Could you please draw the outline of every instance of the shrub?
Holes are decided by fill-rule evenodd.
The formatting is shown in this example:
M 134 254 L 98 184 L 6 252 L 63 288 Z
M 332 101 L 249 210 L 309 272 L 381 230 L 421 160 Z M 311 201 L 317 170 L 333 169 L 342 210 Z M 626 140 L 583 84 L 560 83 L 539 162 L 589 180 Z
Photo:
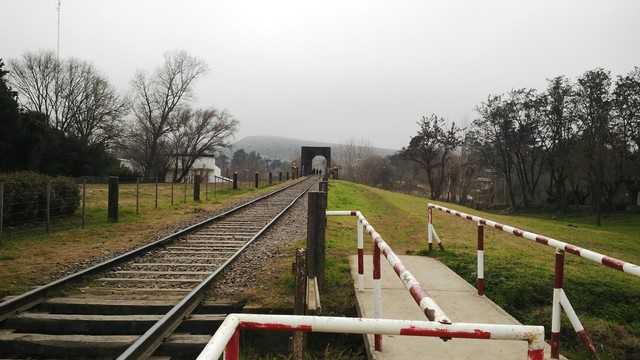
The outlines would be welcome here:
M 79 205 L 80 197 L 80 191 L 78 186 L 72 179 L 64 177 L 52 177 L 32 172 L 16 172 L 7 174 L 0 174 L 0 182 L 4 182 L 4 196 L 3 207 L 5 224 L 11 224 L 32 221 L 46 218 L 47 183 L 51 181 L 50 208 L 50 217 L 68 216 L 74 214 Z

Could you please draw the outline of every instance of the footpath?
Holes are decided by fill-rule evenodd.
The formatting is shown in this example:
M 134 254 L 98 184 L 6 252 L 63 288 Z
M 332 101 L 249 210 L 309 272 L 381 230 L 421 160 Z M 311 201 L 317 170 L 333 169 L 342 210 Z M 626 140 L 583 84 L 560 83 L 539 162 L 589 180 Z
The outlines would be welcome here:
M 450 269 L 437 260 L 420 256 L 398 256 L 402 262 L 454 323 L 520 324 L 518 321 L 485 296 L 478 296 L 476 289 Z M 439 338 L 414 336 L 382 336 L 382 352 L 374 352 L 374 335 L 367 335 L 365 341 L 370 359 L 471 359 L 476 360 L 527 359 L 527 343 L 523 341 L 463 339 L 452 339 L 446 342 Z M 419 320 L 423 321 L 427 319 L 384 257 L 381 259 L 382 309 L 382 318 L 388 319 Z M 356 289 L 356 303 L 360 318 L 374 318 L 374 299 L 372 273 L 372 257 L 369 255 L 364 257 L 365 271 L 365 286 L 364 291 L 357 290 L 357 256 L 350 257 L 351 271 Z M 545 349 L 545 359 L 549 358 L 551 348 L 547 345 Z

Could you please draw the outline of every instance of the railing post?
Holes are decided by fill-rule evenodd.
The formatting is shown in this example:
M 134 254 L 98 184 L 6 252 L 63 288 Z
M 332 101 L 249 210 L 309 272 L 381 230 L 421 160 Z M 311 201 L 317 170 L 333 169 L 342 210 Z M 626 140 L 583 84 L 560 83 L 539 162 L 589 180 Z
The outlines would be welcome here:
M 560 340 L 561 320 L 561 296 L 563 286 L 564 268 L 564 251 L 556 248 L 555 263 L 554 284 L 552 310 L 552 324 L 550 340 L 551 344 L 551 359 L 559 359 Z
M 229 341 L 226 346 L 224 352 L 224 360 L 239 360 L 239 331 L 237 328 Z
M 432 214 L 432 207 L 429 206 L 428 209 L 428 251 L 430 252 L 432 251 L 433 235 Z
M 363 229 L 363 225 L 359 217 L 360 213 L 358 212 L 356 213 L 357 219 L 357 234 L 358 256 L 358 287 L 359 291 L 364 291 L 364 244 Z
M 381 258 L 380 250 L 376 241 L 374 239 L 373 244 L 374 247 L 373 252 L 373 271 L 374 293 L 374 315 L 376 319 L 382 319 L 382 301 L 381 278 L 381 269 L 380 256 Z M 382 336 L 379 334 L 374 334 L 374 344 L 375 351 L 382 351 Z
M 484 296 L 484 232 L 484 228 L 482 224 L 478 221 L 477 228 L 477 292 L 479 296 Z

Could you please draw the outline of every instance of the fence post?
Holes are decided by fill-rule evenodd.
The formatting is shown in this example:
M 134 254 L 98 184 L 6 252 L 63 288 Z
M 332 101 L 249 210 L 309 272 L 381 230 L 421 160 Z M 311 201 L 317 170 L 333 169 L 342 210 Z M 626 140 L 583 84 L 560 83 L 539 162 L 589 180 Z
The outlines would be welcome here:
M 236 171 L 233 175 L 233 188 L 234 190 L 238 189 L 238 175 Z
M 208 201 L 208 178 L 206 182 L 205 180 L 205 201 Z
M 255 174 L 255 188 L 259 188 L 259 175 L 257 171 Z
M 283 177 L 282 172 L 279 172 L 279 182 L 282 182 Z
M 156 175 L 155 180 L 155 207 L 157 210 L 158 206 L 158 178 Z
M 294 315 L 305 315 L 306 294 L 307 274 L 305 266 L 306 256 L 306 249 L 296 249 L 295 266 L 295 287 L 294 310 Z M 303 360 L 305 355 L 305 333 L 301 331 L 297 331 L 293 333 L 293 345 L 292 347 L 294 360 Z
M 136 177 L 136 214 L 139 214 L 139 194 L 140 178 L 138 177 Z
M 319 191 L 320 191 L 328 193 L 328 182 L 326 181 L 320 181 L 319 184 Z
M 290 177 L 289 171 L 287 171 L 286 174 L 286 180 L 288 181 Z
M 175 184 L 173 180 L 171 182 L 171 207 L 175 206 L 174 205 L 174 186 Z
M 187 199 L 187 183 L 186 179 L 183 179 L 184 183 L 183 194 L 183 202 L 186 203 Z
M 3 236 L 3 227 L 4 207 L 4 182 L 0 182 L 0 240 L 2 240 Z
M 380 250 L 378 246 L 376 241 L 374 239 L 373 244 L 374 247 L 373 252 L 373 271 L 374 293 L 374 315 L 376 319 L 382 319 L 382 303 L 381 276 L 381 269 Z M 382 351 L 382 336 L 379 334 L 374 334 L 374 349 L 379 352 Z
M 194 175 L 194 182 L 193 197 L 194 201 L 200 201 L 200 190 L 201 176 L 199 175 Z
M 118 222 L 118 196 L 119 188 L 118 177 L 109 177 L 108 198 L 108 220 L 114 222 Z
M 310 278 L 316 277 L 318 282 L 319 288 L 323 288 L 324 284 L 325 264 L 325 239 L 326 217 L 326 203 L 327 205 L 326 193 L 320 192 L 309 192 L 308 197 L 307 243 L 307 273 Z
M 272 172 L 269 172 L 268 177 L 269 186 L 270 185 L 272 185 L 273 181 L 273 177 Z
M 51 181 L 47 181 L 46 208 L 46 230 L 48 234 L 50 231 L 50 213 L 51 193 Z
M 83 182 L 82 201 L 82 229 L 86 228 L 85 227 L 86 221 L 86 178 L 83 178 Z
M 477 228 L 477 293 L 480 297 L 484 295 L 484 232 L 484 228 L 482 224 L 478 221 Z

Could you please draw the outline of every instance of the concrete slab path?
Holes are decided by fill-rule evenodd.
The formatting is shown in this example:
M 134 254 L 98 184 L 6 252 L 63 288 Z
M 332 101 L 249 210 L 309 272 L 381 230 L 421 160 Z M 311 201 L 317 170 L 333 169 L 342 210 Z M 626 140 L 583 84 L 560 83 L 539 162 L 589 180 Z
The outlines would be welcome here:
M 475 288 L 439 261 L 431 258 L 419 256 L 399 256 L 402 262 L 443 310 L 452 322 L 499 324 L 520 324 L 517 320 L 507 313 L 485 296 L 479 297 Z M 374 352 L 374 335 L 367 335 L 365 340 L 370 359 L 471 359 L 475 360 L 527 359 L 527 343 L 523 341 L 464 339 L 452 339 L 446 342 L 439 338 L 410 336 L 383 336 L 383 352 Z M 427 320 L 420 309 L 386 260 L 381 258 L 382 281 L 382 319 Z M 356 289 L 357 306 L 360 317 L 374 318 L 374 299 L 372 273 L 372 256 L 365 255 L 365 288 L 363 292 L 357 290 L 357 256 L 350 257 L 351 271 Z M 545 358 L 549 358 L 550 349 L 548 345 L 545 351 Z

